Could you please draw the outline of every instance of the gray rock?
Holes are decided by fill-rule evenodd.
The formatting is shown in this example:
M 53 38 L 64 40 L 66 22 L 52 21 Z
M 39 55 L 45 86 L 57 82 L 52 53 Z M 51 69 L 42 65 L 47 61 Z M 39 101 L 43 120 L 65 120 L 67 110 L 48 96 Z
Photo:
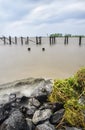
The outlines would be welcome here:
M 16 94 L 15 93 L 11 93 L 9 96 L 9 102 L 17 100 L 16 99 Z
M 64 114 L 64 109 L 62 109 L 60 110 L 55 112 L 51 117 L 50 122 L 53 124 L 59 123 L 59 122 L 62 118 Z
M 13 112 L 12 113 L 9 117 L 9 118 L 5 120 L 1 126 L 1 129 L 0 130 L 30 130 L 28 129 L 29 127 L 27 125 L 26 121 L 24 117 L 20 111 L 18 110 L 17 110 Z
M 42 102 L 46 101 L 48 96 L 52 91 L 52 83 L 50 82 L 48 82 L 44 80 L 45 81 L 41 82 L 41 85 L 40 85 L 34 89 L 33 94 L 32 92 L 31 96 L 35 97 L 41 102 Z
M 43 110 L 39 110 L 35 111 L 34 116 L 33 114 L 33 119 L 32 120 L 34 124 L 37 124 L 46 120 L 50 118 L 52 114 L 51 110 L 49 109 L 45 109 Z
M 46 102 L 47 103 L 43 103 L 43 105 L 39 108 L 40 110 L 45 109 L 51 109 L 53 113 L 59 110 L 64 108 L 63 105 L 64 107 L 63 103 L 57 102 L 58 103 L 54 103 Z
M 36 109 L 36 107 L 35 106 L 31 106 L 29 107 L 28 108 L 26 113 L 27 117 L 28 117 L 32 118 L 34 113 L 35 113 Z
M 33 124 L 31 119 L 27 118 L 26 117 L 27 124 L 29 127 L 29 129 L 27 130 L 34 130 L 35 128 L 34 124 Z
M 36 126 L 35 130 L 56 130 L 55 127 L 48 122 L 47 122 L 43 124 L 41 124 Z
M 30 104 L 36 107 L 39 107 L 40 106 L 40 102 L 36 99 L 34 98 L 30 98 L 29 101 Z
M 81 128 L 71 127 L 65 127 L 65 130 L 83 130 Z
M 85 96 L 81 96 L 80 100 L 79 98 L 79 102 L 81 105 L 85 105 Z
M 0 105 L 0 124 L 6 119 L 7 119 L 10 113 L 10 112 L 12 109 L 11 103 L 9 103 L 11 102 L 7 103 L 3 105 L 4 104 Z

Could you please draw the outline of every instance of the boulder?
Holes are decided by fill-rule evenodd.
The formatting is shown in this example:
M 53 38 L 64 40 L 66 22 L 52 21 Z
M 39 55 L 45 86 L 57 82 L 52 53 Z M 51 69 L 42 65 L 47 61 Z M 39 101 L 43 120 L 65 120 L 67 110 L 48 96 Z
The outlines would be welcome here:
M 65 127 L 65 130 L 83 130 L 81 128 L 71 127 Z
M 9 96 L 9 102 L 15 101 L 16 99 L 16 94 L 15 93 L 11 93 Z
M 41 81 L 41 85 L 40 85 L 34 89 L 34 90 L 31 95 L 32 96 L 39 100 L 41 103 L 46 101 L 48 96 L 52 91 L 52 83 L 50 82 L 46 82 L 45 79 L 42 83 Z
M 0 124 L 6 119 L 7 119 L 9 115 L 12 110 L 12 106 L 11 102 L 9 102 L 7 103 L 3 105 L 4 104 L 0 105 Z
M 43 105 L 39 108 L 40 110 L 45 109 L 51 109 L 53 113 L 59 110 L 64 108 L 64 107 L 63 103 L 59 102 L 55 103 L 45 102 L 47 103 L 43 103 Z
M 57 111 L 51 116 L 50 121 L 52 124 L 56 124 L 59 123 L 62 118 L 64 114 L 64 109 L 60 109 L 62 110 Z
M 27 118 L 26 119 L 28 127 L 29 125 L 29 130 L 35 130 L 35 127 L 31 119 Z
M 79 102 L 81 105 L 85 105 L 85 96 L 81 96 L 79 100 Z
M 55 127 L 48 122 L 47 122 L 43 124 L 41 124 L 36 126 L 35 130 L 56 130 Z
M 40 102 L 36 99 L 34 98 L 30 98 L 29 101 L 30 104 L 36 107 L 39 107 L 40 106 Z
M 1 129 L 0 130 L 29 130 L 29 126 L 28 126 L 24 117 L 22 113 L 18 110 L 15 110 L 17 111 L 12 112 L 8 119 L 5 120 L 1 126 Z
M 39 110 L 35 111 L 35 112 L 32 119 L 33 123 L 36 124 L 40 123 L 50 118 L 52 114 L 51 110 L 49 109 L 45 109 L 43 110 Z
M 31 106 L 27 108 L 26 116 L 30 118 L 32 118 L 34 113 L 35 113 L 36 109 L 36 107 L 35 106 Z
M 64 104 L 61 102 L 55 102 L 57 103 L 53 103 L 52 106 L 52 111 L 55 112 L 59 110 L 64 108 Z

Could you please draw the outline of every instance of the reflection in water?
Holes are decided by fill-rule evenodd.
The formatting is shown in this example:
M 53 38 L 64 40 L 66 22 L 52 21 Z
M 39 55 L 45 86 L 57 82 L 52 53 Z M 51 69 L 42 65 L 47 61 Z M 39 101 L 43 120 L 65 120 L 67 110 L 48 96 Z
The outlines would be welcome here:
M 65 46 L 64 42 L 65 38 L 63 37 L 55 38 L 55 40 L 53 39 L 51 39 L 51 44 L 50 42 L 50 38 L 43 38 L 42 36 L 41 40 L 42 44 L 39 44 L 39 46 L 36 45 L 36 37 L 28 38 L 29 42 L 28 43 L 30 44 L 24 44 L 27 43 L 27 37 L 25 38 L 23 38 L 23 46 L 21 46 L 21 37 L 16 40 L 18 42 L 15 42 L 15 37 L 13 38 L 11 38 L 11 44 L 9 47 L 9 43 L 8 39 L 5 38 L 5 47 L 4 44 L 4 37 L 2 41 L 2 39 L 0 39 L 0 83 L 8 82 L 19 79 L 31 77 L 35 77 L 54 78 L 65 78 L 72 75 L 75 71 L 77 71 L 80 67 L 85 66 L 85 38 L 82 38 L 82 43 L 80 45 L 79 42 L 79 38 L 70 38 L 69 36 L 69 42 L 68 46 Z M 56 41 L 57 39 L 57 43 L 56 45 Z M 81 48 L 80 46 L 82 44 Z

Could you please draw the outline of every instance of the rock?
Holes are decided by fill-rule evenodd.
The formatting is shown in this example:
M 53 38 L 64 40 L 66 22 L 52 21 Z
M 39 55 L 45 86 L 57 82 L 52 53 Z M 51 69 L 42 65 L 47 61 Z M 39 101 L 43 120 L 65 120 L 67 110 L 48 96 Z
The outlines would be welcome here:
M 7 118 L 9 114 L 9 112 L 8 111 L 4 109 L 4 106 L 0 106 L 0 123 L 1 125 L 6 118 L 7 120 Z
M 59 123 L 59 122 L 62 118 L 64 114 L 64 109 L 60 109 L 62 110 L 57 111 L 51 116 L 50 121 L 52 124 L 56 124 Z
M 41 124 L 36 126 L 35 130 L 56 130 L 55 127 L 48 122 L 48 123 Z
M 39 110 L 48 109 L 52 109 L 52 104 L 51 104 L 48 102 L 44 103 L 39 109 Z
M 31 119 L 27 118 L 26 119 L 28 127 L 29 125 L 29 130 L 34 130 L 35 128 L 34 124 L 33 124 Z
M 64 108 L 64 107 L 63 103 L 57 102 L 58 103 L 53 103 L 47 102 L 45 103 L 39 108 L 40 110 L 45 109 L 51 109 L 53 113 L 59 110 Z
M 13 108 L 12 107 L 12 102 L 9 102 L 3 105 L 0 105 L 0 124 L 6 119 L 7 119 L 9 115 Z
M 48 96 L 52 91 L 52 83 L 50 82 L 46 82 L 45 79 L 42 83 L 41 81 L 41 85 L 40 85 L 34 89 L 33 93 L 30 95 L 32 96 L 39 100 L 41 103 L 46 101 Z
M 45 109 L 43 110 L 39 110 L 35 111 L 35 112 L 32 119 L 33 123 L 36 124 L 40 123 L 50 118 L 52 114 L 51 110 L 49 109 Z
M 29 98 L 25 96 L 22 96 L 21 99 L 20 103 L 24 104 L 29 102 L 28 101 Z
M 9 102 L 15 101 L 16 99 L 16 94 L 15 93 L 11 93 L 9 96 Z
M 35 98 L 31 98 L 30 100 L 29 98 L 29 103 L 34 106 L 37 107 L 41 106 L 40 105 L 40 102 L 36 99 Z
M 55 112 L 59 110 L 64 108 L 64 104 L 60 102 L 57 102 L 52 104 L 52 108 L 53 112 Z
M 8 119 L 5 120 L 1 126 L 1 129 L 0 130 L 29 130 L 29 125 L 28 127 L 25 119 L 21 112 L 19 110 L 15 110 L 17 111 L 12 112 Z
M 71 127 L 65 127 L 65 130 L 83 130 L 81 128 Z
M 27 110 L 26 115 L 27 117 L 32 118 L 34 113 L 35 113 L 36 109 L 36 107 L 34 106 L 30 106 Z
M 79 102 L 81 105 L 85 105 L 85 96 L 81 96 L 80 100 L 79 98 Z

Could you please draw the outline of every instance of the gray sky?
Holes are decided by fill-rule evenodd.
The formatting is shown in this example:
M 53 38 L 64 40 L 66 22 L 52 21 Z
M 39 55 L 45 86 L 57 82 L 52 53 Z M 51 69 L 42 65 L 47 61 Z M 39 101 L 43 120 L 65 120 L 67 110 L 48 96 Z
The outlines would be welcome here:
M 65 34 L 69 33 L 74 34 L 85 34 L 85 0 L 0 0 L 0 35 L 10 35 L 15 36 L 15 35 L 19 36 L 23 35 L 24 36 L 28 35 L 29 36 L 42 35 L 46 35 L 52 33 L 61 33 Z

